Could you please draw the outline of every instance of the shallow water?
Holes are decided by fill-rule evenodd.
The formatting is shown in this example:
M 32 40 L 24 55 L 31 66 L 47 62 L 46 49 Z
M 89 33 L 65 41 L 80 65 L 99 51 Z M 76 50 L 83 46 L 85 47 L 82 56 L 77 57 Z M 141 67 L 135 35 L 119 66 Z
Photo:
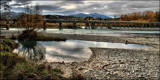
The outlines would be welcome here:
M 139 30 L 135 31 L 128 31 L 124 30 L 126 31 L 120 30 L 113 30 L 105 28 L 101 28 L 103 29 L 75 29 L 77 30 L 71 29 L 65 29 L 61 30 L 55 29 L 48 29 L 44 32 L 51 33 L 64 33 L 68 34 L 66 33 L 71 34 L 102 34 L 115 33 L 154 33 L 152 34 L 156 33 L 160 33 L 159 31 L 137 31 Z M 43 31 L 42 29 L 41 31 Z
M 144 28 L 147 29 L 152 29 L 150 30 L 155 29 L 158 31 L 144 31 L 138 30 L 140 31 L 136 30 L 137 31 L 133 30 L 128 30 L 128 32 L 125 28 L 125 30 L 114 30 L 108 29 L 105 27 L 101 27 L 103 28 L 99 27 L 96 29 L 65 29 L 61 30 L 57 29 L 46 29 L 45 31 L 42 29 L 39 30 L 39 32 L 53 33 L 64 34 L 71 34 L 86 35 L 92 35 L 107 36 L 128 36 L 128 35 L 124 33 L 136 33 L 151 34 L 160 34 L 159 30 L 158 32 L 159 28 Z M 10 31 L 18 31 L 18 29 L 16 28 L 10 28 Z M 23 30 L 25 29 L 19 29 L 19 31 Z M 139 29 L 137 28 L 131 28 L 134 29 Z
M 150 47 L 145 45 L 131 44 L 118 43 L 100 42 L 93 41 L 75 40 L 69 40 L 65 41 L 59 41 L 61 42 L 52 41 L 46 42 L 48 41 L 44 41 L 30 42 L 32 43 L 26 42 L 20 42 L 21 44 L 21 46 L 16 49 L 17 51 L 21 52 L 22 57 L 23 56 L 25 55 L 25 57 L 32 59 L 32 60 L 36 58 L 38 60 L 42 59 L 47 61 L 48 62 L 62 62 L 62 61 L 66 62 L 83 61 L 88 60 L 92 54 L 92 50 L 91 52 L 90 47 L 105 48 L 114 48 L 131 49 L 148 49 L 152 47 Z M 22 51 L 24 52 L 22 54 L 21 50 Z

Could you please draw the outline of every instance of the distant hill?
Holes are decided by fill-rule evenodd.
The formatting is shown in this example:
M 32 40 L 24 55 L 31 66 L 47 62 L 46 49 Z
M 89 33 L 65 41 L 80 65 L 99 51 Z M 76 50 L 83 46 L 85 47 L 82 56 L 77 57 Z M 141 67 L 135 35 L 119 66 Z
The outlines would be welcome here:
M 10 15 L 10 19 L 11 18 L 16 18 L 22 14 L 22 13 L 10 12 L 11 13 L 7 12 L 2 12 L 4 13 L 0 13 L 1 18 L 2 17 L 6 17 L 9 18 L 9 16 L 6 15 Z
M 81 17 L 85 17 L 83 18 L 88 17 L 91 16 L 89 17 L 100 18 L 111 18 L 111 17 L 101 14 L 95 13 L 87 14 L 81 13 L 77 13 L 79 14 L 72 14 L 68 16 Z
M 69 16 L 57 15 L 42 15 L 47 19 L 69 19 L 80 20 L 84 20 L 84 18 L 80 17 Z

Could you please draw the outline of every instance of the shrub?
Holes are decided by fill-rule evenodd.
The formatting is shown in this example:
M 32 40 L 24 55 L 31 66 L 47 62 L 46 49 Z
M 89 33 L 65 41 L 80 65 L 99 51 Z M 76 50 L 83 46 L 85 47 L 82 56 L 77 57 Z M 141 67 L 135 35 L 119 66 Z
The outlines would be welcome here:
M 67 38 L 58 37 L 54 37 L 41 35 L 37 35 L 37 32 L 33 30 L 26 30 L 22 32 L 23 33 L 18 36 L 18 40 L 23 41 L 65 41 L 66 39 Z

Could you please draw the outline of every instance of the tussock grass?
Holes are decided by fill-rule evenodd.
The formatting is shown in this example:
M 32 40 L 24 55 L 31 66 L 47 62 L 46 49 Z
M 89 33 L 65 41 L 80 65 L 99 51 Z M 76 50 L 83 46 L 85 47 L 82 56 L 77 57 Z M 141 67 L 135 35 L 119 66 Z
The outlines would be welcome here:
M 28 78 L 35 79 L 52 79 L 61 80 L 66 79 L 64 78 L 60 75 L 64 73 L 59 69 L 55 68 L 54 70 L 50 65 L 40 64 L 39 65 L 34 63 L 30 61 L 28 61 L 23 58 L 18 56 L 18 55 L 8 52 L 1 52 L 0 57 L 1 55 L 0 61 L 1 61 L 0 65 L 1 63 L 0 71 L 1 69 L 0 79 L 9 79 L 7 80 L 14 79 L 30 79 Z
M 52 68 L 52 66 L 44 64 L 35 64 L 34 62 L 26 60 L 25 58 L 21 57 L 20 58 L 17 54 L 13 54 L 11 51 L 11 49 L 15 49 L 14 48 L 16 43 L 13 41 L 9 39 L 3 39 L 1 43 L 0 42 L 1 47 L 0 58 L 0 79 L 12 80 L 14 79 L 18 80 L 22 80 L 27 79 L 25 80 L 31 79 L 38 80 L 36 79 L 58 80 L 62 80 L 66 79 L 61 76 L 63 73 L 60 69 L 54 68 L 56 69 Z M 2 43 L 3 42 L 5 43 Z
M 24 59 L 26 58 L 20 57 L 16 54 L 13 54 L 12 51 L 17 45 L 18 44 L 13 41 L 14 40 L 7 39 L 3 39 L 0 44 L 1 48 L 0 49 L 1 49 L 0 56 L 0 80 L 2 79 L 11 80 L 38 80 L 36 79 L 45 80 L 86 80 L 86 78 L 84 78 L 84 77 L 80 75 L 76 75 L 69 78 L 66 78 L 62 77 L 63 71 L 60 70 L 62 69 L 56 68 L 52 68 L 52 66 L 51 65 L 43 64 L 35 64 L 34 62 Z M 5 43 L 2 43 L 3 42 Z

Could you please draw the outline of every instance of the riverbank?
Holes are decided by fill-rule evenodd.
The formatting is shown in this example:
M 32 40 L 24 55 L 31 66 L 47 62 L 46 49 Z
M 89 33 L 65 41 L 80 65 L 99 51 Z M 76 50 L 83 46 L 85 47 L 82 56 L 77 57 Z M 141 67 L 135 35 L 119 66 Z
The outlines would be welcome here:
M 45 79 L 54 80 L 65 80 L 67 79 L 61 76 L 63 73 L 60 69 L 56 68 L 52 68 L 52 66 L 50 65 L 38 63 L 36 63 L 32 61 L 28 60 L 23 57 L 21 57 L 16 54 L 12 53 L 12 49 L 13 50 L 17 47 L 18 47 L 19 44 L 10 39 L 6 38 L 0 38 L 0 57 L 1 55 L 0 60 L 1 62 L 0 63 L 1 67 L 0 65 L 0 79 L 11 80 L 15 79 L 16 80 L 28 80 L 35 79 L 33 80 L 42 79 L 47 80 Z
M 93 41 L 104 42 L 123 43 L 138 44 L 151 46 L 154 48 L 142 50 L 123 49 L 119 49 L 99 48 L 91 48 L 92 53 L 93 53 L 89 60 L 87 61 L 82 62 L 64 63 L 65 64 L 57 63 L 52 63 L 53 66 L 60 66 L 60 64 L 64 66 L 62 69 L 64 68 L 68 70 L 64 70 L 67 72 L 65 76 L 70 75 L 77 74 L 75 75 L 80 74 L 89 78 L 98 79 L 158 79 L 159 75 L 160 75 L 159 72 L 160 65 L 159 63 L 160 59 L 159 54 L 159 35 L 153 35 L 152 37 L 152 34 L 146 35 L 148 34 L 138 34 L 140 35 L 134 34 L 129 34 L 129 36 L 118 36 L 120 37 L 114 36 L 103 36 L 83 35 L 55 34 L 49 34 L 43 33 L 43 35 L 50 36 L 59 36 L 64 37 L 68 39 L 86 40 Z M 130 35 L 135 35 L 133 36 Z
M 130 44 L 128 43 L 133 44 L 137 44 L 146 45 L 154 47 L 154 49 L 159 49 L 159 38 L 160 36 L 157 34 L 131 34 L 127 33 L 129 34 L 124 34 L 117 36 L 109 36 L 93 35 L 86 35 L 80 34 L 82 35 L 72 34 L 60 34 L 50 33 L 46 33 L 42 32 L 44 33 L 38 33 L 45 36 L 60 37 L 62 37 L 67 39 L 82 40 L 90 41 L 105 42 L 119 43 L 123 43 Z M 117 33 L 116 33 L 114 34 L 119 34 Z
M 42 32 L 44 33 L 39 33 L 40 35 L 56 37 L 56 36 L 61 37 L 68 39 L 84 40 L 91 41 L 105 42 L 122 43 L 127 43 L 135 44 L 133 43 L 151 46 L 154 48 L 141 50 L 126 49 L 98 48 L 90 48 L 92 52 L 92 54 L 88 60 L 87 61 L 79 62 L 73 62 L 69 63 L 61 62 L 55 62 L 49 63 L 45 62 L 46 65 L 46 63 L 52 65 L 53 68 L 59 68 L 64 72 L 63 77 L 68 77 L 76 75 L 80 75 L 85 77 L 89 79 L 136 79 L 158 79 L 160 74 L 159 71 L 160 66 L 159 59 L 159 35 L 147 34 L 126 34 L 128 35 L 127 37 L 125 33 L 125 36 L 106 36 L 94 35 L 90 35 L 66 34 L 60 34 L 50 33 L 46 33 Z M 3 34 L 6 35 L 10 35 L 8 34 Z

